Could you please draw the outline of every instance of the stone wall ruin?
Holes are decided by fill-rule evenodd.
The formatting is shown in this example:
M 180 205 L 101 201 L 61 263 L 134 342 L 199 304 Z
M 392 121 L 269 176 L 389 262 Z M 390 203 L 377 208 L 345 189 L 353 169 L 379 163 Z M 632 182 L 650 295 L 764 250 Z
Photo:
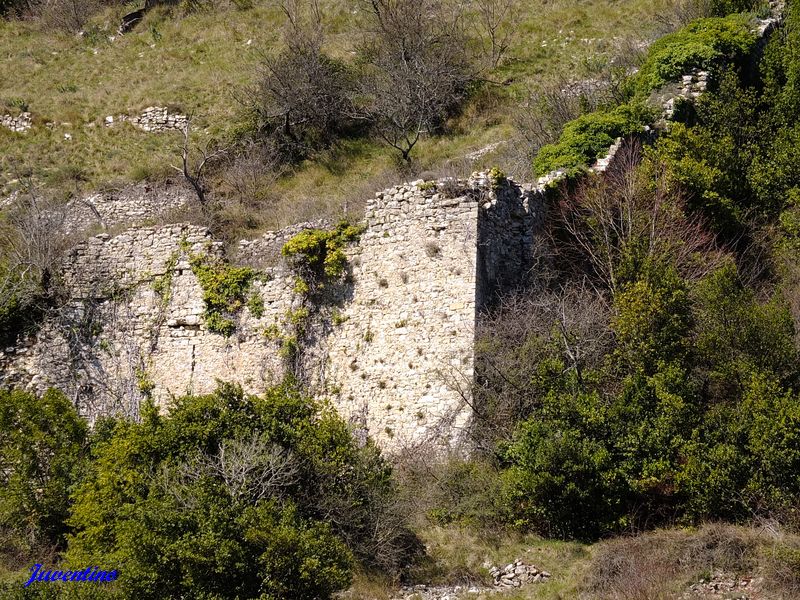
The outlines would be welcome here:
M 513 182 L 479 176 L 466 181 L 413 182 L 381 192 L 367 204 L 365 233 L 347 249 L 349 271 L 329 309 L 320 312 L 307 340 L 302 366 L 310 392 L 333 403 L 345 418 L 389 448 L 399 448 L 435 438 L 440 445 L 457 445 L 469 416 L 467 403 L 474 361 L 473 350 L 476 318 L 497 290 L 515 284 L 515 273 L 523 273 L 540 215 L 541 192 L 524 189 Z M 185 224 L 131 229 L 115 236 L 100 234 L 78 245 L 65 260 L 62 280 L 71 301 L 47 319 L 38 332 L 0 356 L 0 370 L 6 385 L 18 385 L 40 392 L 51 386 L 64 390 L 90 420 L 101 414 L 119 413 L 135 417 L 144 394 L 151 394 L 159 405 L 167 407 L 176 395 L 211 392 L 219 380 L 234 381 L 255 394 L 280 381 L 290 367 L 281 353 L 281 336 L 269 332 L 285 332 L 288 314 L 301 302 L 294 290 L 295 275 L 279 256 L 279 246 L 302 225 L 240 245 L 241 258 L 269 257 L 252 287 L 264 306 L 257 316 L 248 307 L 239 311 L 236 331 L 230 338 L 208 330 L 204 317 L 203 291 L 189 263 L 190 256 L 222 256 L 222 248 L 204 228 Z

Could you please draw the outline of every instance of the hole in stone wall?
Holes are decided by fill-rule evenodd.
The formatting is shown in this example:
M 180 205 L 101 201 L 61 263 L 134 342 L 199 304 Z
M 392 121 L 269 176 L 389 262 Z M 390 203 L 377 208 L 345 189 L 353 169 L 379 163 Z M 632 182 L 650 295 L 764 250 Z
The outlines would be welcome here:
M 425 241 L 424 248 L 426 253 L 428 257 L 433 258 L 440 256 L 441 252 L 441 248 L 437 242 L 432 240 Z

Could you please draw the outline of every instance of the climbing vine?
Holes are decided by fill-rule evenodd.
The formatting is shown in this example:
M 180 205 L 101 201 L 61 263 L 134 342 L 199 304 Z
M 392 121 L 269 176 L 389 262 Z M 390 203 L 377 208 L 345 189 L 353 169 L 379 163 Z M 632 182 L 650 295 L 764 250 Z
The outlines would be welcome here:
M 363 226 L 352 225 L 343 220 L 333 230 L 310 229 L 302 231 L 288 240 L 282 248 L 281 252 L 297 275 L 295 291 L 307 295 L 324 288 L 327 283 L 342 276 L 348 263 L 344 250 L 348 243 L 357 241 L 364 230 Z
M 174 274 L 180 255 L 180 251 L 173 252 L 164 266 L 164 274 L 159 277 L 155 278 L 152 284 L 152 288 L 160 298 L 162 306 L 167 306 L 171 298 L 171 291 Z

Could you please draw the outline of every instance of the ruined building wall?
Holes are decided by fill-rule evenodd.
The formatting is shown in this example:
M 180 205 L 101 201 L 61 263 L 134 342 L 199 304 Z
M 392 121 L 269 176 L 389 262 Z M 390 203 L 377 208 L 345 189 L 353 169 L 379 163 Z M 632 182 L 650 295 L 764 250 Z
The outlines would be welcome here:
M 488 180 L 464 182 L 414 183 L 396 187 L 378 194 L 366 207 L 367 230 L 353 253 L 353 299 L 342 311 L 339 324 L 326 339 L 326 359 L 321 361 L 317 381 L 327 383 L 327 392 L 344 415 L 362 426 L 383 445 L 399 448 L 434 438 L 449 446 L 457 442 L 470 415 L 468 404 L 474 364 L 474 334 L 479 305 L 479 278 L 486 272 L 497 272 L 497 264 L 504 256 L 482 253 L 478 249 L 480 224 L 496 211 L 498 217 L 518 216 L 520 225 L 509 219 L 504 230 L 530 236 L 534 221 L 524 208 L 521 189 L 509 185 L 501 191 L 499 201 Z
M 219 256 L 222 249 L 205 228 L 185 225 L 171 225 L 166 227 L 133 229 L 114 237 L 104 234 L 91 238 L 75 248 L 65 262 L 63 280 L 69 301 L 47 319 L 40 329 L 18 347 L 6 349 L 0 361 L 0 372 L 6 385 L 22 385 L 38 392 L 56 386 L 74 400 L 81 413 L 92 419 L 100 414 L 119 413 L 135 417 L 144 394 L 150 392 L 159 404 L 166 407 L 173 396 L 213 391 L 217 379 L 241 383 L 248 391 L 257 392 L 283 377 L 283 367 L 273 343 L 264 340 L 260 323 L 287 310 L 286 281 L 278 277 L 266 282 L 256 281 L 253 288 L 264 297 L 265 313 L 259 321 L 245 309 L 239 316 L 241 322 L 236 334 L 228 338 L 209 331 L 203 322 L 203 292 L 189 264 L 190 256 Z
M 484 177 L 468 181 L 416 182 L 381 192 L 368 204 L 365 230 L 358 243 L 348 248 L 349 275 L 336 289 L 336 302 L 320 313 L 301 357 L 311 393 L 330 400 L 346 418 L 387 447 L 398 448 L 435 437 L 442 444 L 456 443 L 469 416 L 467 403 L 472 379 L 475 320 L 491 288 L 507 282 L 513 272 L 524 272 L 525 251 L 534 233 L 537 212 L 531 209 L 542 197 L 504 180 L 499 187 Z M 235 381 L 254 394 L 281 380 L 289 365 L 280 351 L 281 337 L 267 334 L 271 329 L 285 332 L 288 311 L 299 306 L 293 274 L 279 256 L 279 248 L 301 225 L 240 245 L 239 259 L 261 266 L 261 275 L 252 288 L 263 299 L 264 309 L 258 318 L 245 307 L 239 312 L 236 331 L 230 338 L 208 331 L 203 319 L 203 291 L 189 264 L 189 256 L 220 255 L 223 250 L 204 227 L 173 225 L 164 227 L 133 229 L 113 237 L 103 233 L 77 246 L 64 263 L 63 281 L 70 301 L 47 319 L 39 331 L 17 348 L 7 350 L 0 359 L 0 370 L 6 385 L 23 385 L 39 392 L 53 385 L 68 394 L 88 417 L 114 412 L 136 417 L 143 394 L 149 393 L 164 407 L 177 395 L 212 391 L 218 380 Z

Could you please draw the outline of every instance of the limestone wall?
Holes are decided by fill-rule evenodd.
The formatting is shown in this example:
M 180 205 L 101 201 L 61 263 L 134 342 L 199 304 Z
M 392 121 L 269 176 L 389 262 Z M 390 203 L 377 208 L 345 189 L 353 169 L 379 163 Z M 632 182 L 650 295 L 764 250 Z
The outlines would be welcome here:
M 334 402 L 344 416 L 387 447 L 398 448 L 432 438 L 443 444 L 455 444 L 470 415 L 466 405 L 472 380 L 475 321 L 482 305 L 496 287 L 511 284 L 512 274 L 525 272 L 525 251 L 534 235 L 536 211 L 531 208 L 543 198 L 508 181 L 496 185 L 483 176 L 467 181 L 415 182 L 383 191 L 367 204 L 366 229 L 359 242 L 348 249 L 349 275 L 332 289 L 333 301 L 313 315 L 300 357 L 311 393 Z M 295 277 L 279 255 L 279 248 L 293 233 L 318 223 L 297 226 L 240 244 L 238 259 L 260 266 L 260 276 L 252 288 L 263 300 L 263 313 L 256 317 L 247 307 L 238 312 L 236 332 L 229 338 L 209 331 L 204 321 L 203 291 L 189 264 L 189 256 L 221 256 L 222 248 L 203 227 L 180 225 L 131 229 L 115 236 L 100 234 L 78 245 L 66 259 L 61 278 L 69 301 L 48 317 L 38 332 L 0 356 L 0 371 L 5 385 L 21 385 L 41 392 L 52 385 L 65 391 L 90 419 L 100 414 L 120 413 L 135 417 L 144 394 L 149 392 L 164 407 L 178 394 L 211 392 L 218 380 L 239 382 L 249 392 L 259 392 L 279 381 L 291 366 L 280 352 L 281 338 L 268 332 L 287 332 L 287 313 L 302 301 L 293 290 Z
M 475 323 L 479 308 L 478 275 L 495 272 L 502 257 L 478 251 L 480 222 L 492 214 L 500 218 L 517 213 L 528 227 L 534 226 L 522 191 L 511 183 L 497 195 L 486 178 L 462 182 L 446 181 L 432 186 L 421 181 L 387 190 L 368 203 L 366 211 L 367 230 L 352 255 L 354 287 L 352 301 L 342 310 L 340 321 L 326 340 L 326 356 L 317 375 L 317 383 L 327 383 L 326 391 L 345 416 L 360 424 L 384 446 L 398 448 L 435 438 L 442 444 L 456 444 L 469 418 L 468 400 L 473 376 Z M 507 231 L 520 235 L 519 247 L 533 232 L 507 222 Z
M 140 225 L 148 222 L 169 220 L 171 216 L 196 200 L 194 193 L 183 185 L 168 182 L 163 184 L 140 183 L 128 186 L 123 189 L 104 191 L 71 200 L 67 206 L 64 225 L 67 233 L 85 231 L 94 228 L 113 228 L 126 225 Z
M 148 107 L 140 114 L 132 117 L 127 115 L 107 116 L 104 120 L 105 127 L 113 127 L 115 123 L 124 122 L 129 122 L 135 127 L 144 131 L 158 133 L 166 131 L 184 131 L 188 122 L 188 116 L 180 113 L 170 112 L 168 108 L 155 106 L 156 107 Z
M 260 322 L 246 310 L 242 311 L 237 335 L 228 338 L 208 331 L 203 322 L 204 303 L 201 289 L 187 259 L 193 255 L 220 255 L 220 244 L 212 240 L 206 228 L 184 225 L 136 229 L 111 237 L 104 233 L 77 246 L 66 260 L 62 279 L 71 301 L 50 315 L 39 331 L 16 348 L 6 349 L 0 362 L 0 369 L 5 385 L 21 385 L 40 392 L 49 387 L 58 387 L 74 400 L 83 414 L 92 419 L 100 414 L 120 413 L 135 417 L 145 392 L 150 392 L 163 407 L 168 405 L 172 396 L 212 391 L 218 379 L 237 382 L 254 393 L 281 379 L 283 368 L 274 344 L 263 337 L 263 323 L 288 309 L 287 280 L 276 279 L 256 283 L 254 287 L 264 296 L 265 313 Z M 165 283 L 159 291 L 156 282 Z

